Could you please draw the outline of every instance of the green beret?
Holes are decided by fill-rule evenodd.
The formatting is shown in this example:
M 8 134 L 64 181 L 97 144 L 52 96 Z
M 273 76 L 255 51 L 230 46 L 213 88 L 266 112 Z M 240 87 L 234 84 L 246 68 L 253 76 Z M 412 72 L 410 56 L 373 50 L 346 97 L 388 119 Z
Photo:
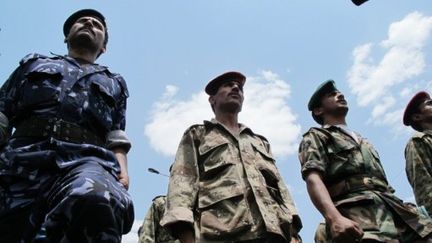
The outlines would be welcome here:
M 234 71 L 230 71 L 222 74 L 212 80 L 207 84 L 205 88 L 205 92 L 209 95 L 213 95 L 217 93 L 219 87 L 225 83 L 233 81 L 237 81 L 241 83 L 241 86 L 243 86 L 246 80 L 246 78 L 242 73 Z
M 407 105 L 404 112 L 403 119 L 403 124 L 407 126 L 408 126 L 412 125 L 412 121 L 411 117 L 417 110 L 420 104 L 427 99 L 430 99 L 430 95 L 426 92 L 425 91 L 421 91 L 414 95 Z
M 331 92 L 337 90 L 335 83 L 333 80 L 328 80 L 320 84 L 320 85 L 313 94 L 310 99 L 308 103 L 308 110 L 311 111 L 315 108 L 320 105 L 321 98 L 326 94 Z

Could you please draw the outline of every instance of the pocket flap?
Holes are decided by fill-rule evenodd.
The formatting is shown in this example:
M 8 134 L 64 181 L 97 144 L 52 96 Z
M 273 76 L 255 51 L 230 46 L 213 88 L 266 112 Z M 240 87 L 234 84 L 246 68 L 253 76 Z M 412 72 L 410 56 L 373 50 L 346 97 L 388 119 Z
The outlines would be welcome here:
M 243 196 L 243 190 L 241 186 L 237 184 L 233 184 L 233 185 L 213 187 L 213 188 L 200 191 L 199 200 L 199 208 L 205 208 L 221 201 L 224 200 L 235 197 L 239 196 Z
M 252 141 L 252 147 L 262 155 L 266 158 L 270 160 L 274 161 L 273 155 L 269 152 L 267 150 L 262 143 L 259 143 L 254 141 L 253 143 Z
M 228 141 L 227 141 L 220 136 L 215 136 L 214 138 L 210 139 L 206 139 L 204 143 L 199 146 L 199 153 L 200 155 L 204 155 L 213 150 L 217 148 L 228 144 Z

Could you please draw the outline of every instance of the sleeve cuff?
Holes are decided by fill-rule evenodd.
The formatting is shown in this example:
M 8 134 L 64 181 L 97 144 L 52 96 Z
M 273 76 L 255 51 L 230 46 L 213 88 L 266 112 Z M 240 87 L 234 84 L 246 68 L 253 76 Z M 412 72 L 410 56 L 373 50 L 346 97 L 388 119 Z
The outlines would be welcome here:
M 176 223 L 181 222 L 189 223 L 193 225 L 194 222 L 193 213 L 190 209 L 182 207 L 175 207 L 177 208 L 170 209 L 166 211 L 160 223 L 163 227 Z
M 109 132 L 106 137 L 106 146 L 109 150 L 110 149 L 117 147 L 122 147 L 126 152 L 126 153 L 130 150 L 131 146 L 131 144 L 129 140 L 125 131 L 121 130 L 115 130 Z
M 317 171 L 323 174 L 325 174 L 325 169 L 319 161 L 316 161 L 312 160 L 307 162 L 302 165 L 301 172 L 303 180 L 305 180 L 308 174 L 312 171 Z

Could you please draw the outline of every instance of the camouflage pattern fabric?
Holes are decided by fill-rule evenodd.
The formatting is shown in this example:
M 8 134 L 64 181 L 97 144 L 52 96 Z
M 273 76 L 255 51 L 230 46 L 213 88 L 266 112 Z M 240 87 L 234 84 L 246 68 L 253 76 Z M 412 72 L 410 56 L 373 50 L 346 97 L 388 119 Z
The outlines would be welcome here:
M 153 200 L 152 204 L 147 213 L 145 217 L 142 225 L 139 230 L 139 243 L 179 243 L 180 241 L 175 239 L 169 232 L 169 231 L 164 228 L 160 225 L 160 220 L 165 212 L 166 200 L 166 196 L 159 196 L 154 199 Z
M 317 171 L 321 173 L 324 182 L 328 189 L 339 182 L 352 180 L 366 176 L 387 185 L 386 188 L 368 188 L 360 187 L 349 190 L 344 193 L 332 198 L 335 205 L 342 215 L 358 223 L 365 233 L 362 240 L 375 240 L 379 242 L 386 242 L 398 239 L 402 242 L 413 242 L 421 238 L 428 239 L 432 229 L 432 222 L 430 218 L 418 213 L 416 207 L 404 203 L 393 194 L 393 190 L 388 184 L 378 154 L 370 143 L 359 135 L 359 144 L 348 134 L 336 126 L 325 126 L 321 128 L 311 128 L 303 137 L 299 150 L 299 157 L 302 168 L 302 175 L 304 179 L 310 171 Z
M 327 239 L 326 226 L 325 222 L 321 222 L 318 226 L 316 230 L 316 231 L 314 239 L 315 243 L 327 243 Z
M 419 206 L 424 206 L 429 214 L 432 215 L 432 130 L 427 130 L 425 131 L 416 133 L 408 142 L 405 149 L 406 167 L 406 173 L 409 181 L 413 189 L 416 201 Z
M 133 208 L 130 196 L 117 179 L 120 169 L 118 162 L 113 152 L 104 147 L 90 144 L 79 144 L 49 137 L 11 137 L 0 149 L 0 242 L 29 242 L 33 239 L 37 242 L 120 242 L 121 235 L 129 231 L 133 222 Z M 0 111 L 9 119 L 10 130 L 31 117 L 37 117 L 49 119 L 62 119 L 79 125 L 103 137 L 111 131 L 124 130 L 127 89 L 125 82 L 119 75 L 110 73 L 107 68 L 94 64 L 80 65 L 75 59 L 65 56 L 48 57 L 37 54 L 31 54 L 22 60 L 20 65 L 0 89 Z
M 171 172 L 167 200 L 167 210 L 162 218 L 161 225 L 166 226 L 180 222 L 188 223 L 195 228 L 195 235 L 199 242 L 235 242 L 244 240 L 267 239 L 274 237 L 270 242 L 289 242 L 291 235 L 297 234 L 301 227 L 301 222 L 291 196 L 278 171 L 267 141 L 264 137 L 257 135 L 250 129 L 241 125 L 239 136 L 234 136 L 220 123 L 214 119 L 210 121 L 205 121 L 203 125 L 194 125 L 185 132 L 179 146 Z

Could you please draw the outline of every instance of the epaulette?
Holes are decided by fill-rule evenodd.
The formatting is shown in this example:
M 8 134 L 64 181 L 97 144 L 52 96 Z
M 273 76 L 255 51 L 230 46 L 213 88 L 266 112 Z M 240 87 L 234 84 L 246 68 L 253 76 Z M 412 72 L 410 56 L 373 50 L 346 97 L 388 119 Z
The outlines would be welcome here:
M 265 136 L 259 134 L 253 133 L 254 135 L 261 139 L 262 143 L 265 145 L 267 150 L 271 149 L 270 148 L 270 144 L 266 137 L 263 137 Z
M 119 74 L 115 73 L 110 73 L 114 76 L 112 77 L 117 80 L 120 84 L 121 85 L 124 92 L 127 97 L 129 97 L 129 94 L 126 82 L 124 78 Z
M 421 138 L 425 136 L 426 135 L 428 134 L 423 132 L 417 131 L 416 131 L 412 137 L 413 138 Z
M 318 135 L 319 136 L 325 139 L 330 138 L 332 138 L 332 134 L 331 136 L 330 132 L 323 128 L 313 127 L 311 127 L 307 132 L 303 134 L 303 138 L 304 137 L 308 134 L 311 133 L 317 133 Z
M 32 60 L 38 59 L 41 58 L 50 58 L 47 56 L 36 53 L 32 53 L 25 56 L 25 57 L 20 60 L 19 64 L 22 65 Z
M 184 134 L 185 134 L 191 131 L 192 130 L 201 129 L 205 128 L 205 125 L 203 124 L 195 124 L 193 125 L 192 125 L 185 130 Z
M 166 198 L 166 196 L 164 195 L 159 195 L 155 197 L 152 199 L 153 202 L 158 199 L 161 198 Z
M 262 142 L 268 146 L 269 146 L 269 142 L 268 142 L 267 138 L 262 135 L 254 133 L 253 134 L 262 140 Z

